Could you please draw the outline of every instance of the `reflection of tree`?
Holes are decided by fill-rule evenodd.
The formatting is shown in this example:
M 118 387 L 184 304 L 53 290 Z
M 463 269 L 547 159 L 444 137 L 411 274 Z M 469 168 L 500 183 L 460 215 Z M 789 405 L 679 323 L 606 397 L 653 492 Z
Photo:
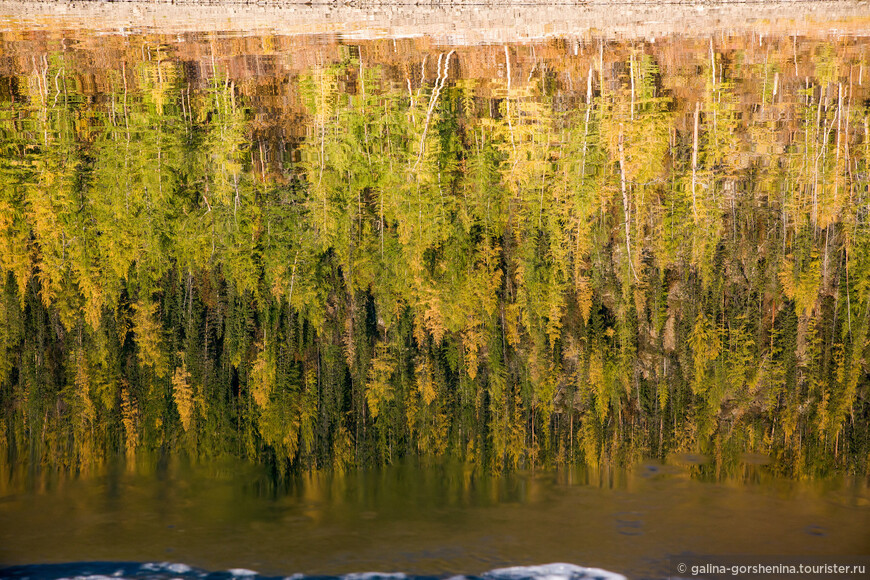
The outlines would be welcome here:
M 789 73 L 790 53 L 753 59 L 705 44 L 685 71 L 647 46 L 600 45 L 572 69 L 581 73 L 577 91 L 564 87 L 565 63 L 536 58 L 531 71 L 520 67 L 524 47 L 498 47 L 501 79 L 464 78 L 466 54 L 456 49 L 422 61 L 420 79 L 393 84 L 389 65 L 370 61 L 358 46 L 291 79 L 306 125 L 280 180 L 263 170 L 250 146 L 256 99 L 214 64 L 208 80 L 190 90 L 187 70 L 163 48 L 109 76 L 111 89 L 96 103 L 86 101 L 64 56 L 48 58 L 20 77 L 21 96 L 3 102 L 0 123 L 0 263 L 7 276 L 0 304 L 0 364 L 7 446 L 45 462 L 73 467 L 98 463 L 109 454 L 171 447 L 204 457 L 232 453 L 308 467 L 390 461 L 411 452 L 432 459 L 450 454 L 497 469 L 566 460 L 598 461 L 692 449 L 717 456 L 745 449 L 778 453 L 786 470 L 857 467 L 867 451 L 865 353 L 868 320 L 867 143 L 866 92 L 846 77 L 844 57 L 819 45 L 809 76 Z

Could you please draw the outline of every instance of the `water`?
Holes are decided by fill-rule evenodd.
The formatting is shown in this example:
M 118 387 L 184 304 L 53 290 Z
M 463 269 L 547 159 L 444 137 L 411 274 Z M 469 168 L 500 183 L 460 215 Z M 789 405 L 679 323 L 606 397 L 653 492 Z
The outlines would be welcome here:
M 623 465 L 672 453 L 703 453 L 725 466 L 746 452 L 770 455 L 776 472 L 800 478 L 840 471 L 865 474 L 870 453 L 869 384 L 863 365 L 870 299 L 867 220 L 869 68 L 862 19 L 795 22 L 801 33 L 721 28 L 712 36 L 615 39 L 609 35 L 439 46 L 431 36 L 357 39 L 333 33 L 306 35 L 150 29 L 69 32 L 64 23 L 17 21 L 1 41 L 0 126 L 3 181 L 2 343 L 3 443 L 11 462 L 87 470 L 119 455 L 162 449 L 203 457 L 239 456 L 282 469 L 380 465 L 408 456 L 450 458 L 500 470 L 607 461 Z
M 33 490 L 4 494 L 0 503 L 0 562 L 18 564 L 88 561 L 177 562 L 212 571 L 245 568 L 266 575 L 327 575 L 373 571 L 444 577 L 456 574 L 481 574 L 500 567 L 562 561 L 607 569 L 634 578 L 666 577 L 669 557 L 688 554 L 865 555 L 870 544 L 870 490 L 864 480 L 793 481 L 770 476 L 761 465 L 745 464 L 737 475 L 719 480 L 699 473 L 701 466 L 675 460 L 671 463 L 647 462 L 626 470 L 569 469 L 498 476 L 482 475 L 469 466 L 434 467 L 403 465 L 346 474 L 305 474 L 281 484 L 259 469 L 230 463 L 196 468 L 174 461 L 135 473 L 122 469 L 97 477 L 64 479 L 45 477 L 31 483 Z
M 11 578 L 49 578 L 54 579 L 71 578 L 91 580 L 107 580 L 111 578 L 144 579 L 154 580 L 194 578 L 208 580 L 258 580 L 270 578 L 246 569 L 233 569 L 221 572 L 210 572 L 193 568 L 183 564 L 166 562 L 156 563 L 114 563 L 109 562 L 54 565 L 28 566 L 9 568 L 2 571 Z M 530 567 L 514 567 L 488 571 L 480 579 L 469 576 L 454 576 L 453 578 L 469 580 L 625 580 L 623 576 L 598 569 L 580 567 L 568 564 L 550 564 Z M 287 577 L 274 577 L 295 580 L 435 580 L 435 577 L 411 576 L 399 573 L 390 574 L 369 572 L 348 574 L 339 577 L 294 575 Z
M 0 560 L 9 576 L 235 577 L 288 575 L 373 580 L 375 572 L 430 578 L 581 580 L 582 565 L 638 579 L 668 577 L 671 558 L 723 554 L 836 557 L 870 553 L 870 381 L 865 364 L 870 320 L 870 51 L 866 6 L 850 2 L 714 6 L 466 7 L 216 6 L 96 3 L 54 6 L 0 3 Z

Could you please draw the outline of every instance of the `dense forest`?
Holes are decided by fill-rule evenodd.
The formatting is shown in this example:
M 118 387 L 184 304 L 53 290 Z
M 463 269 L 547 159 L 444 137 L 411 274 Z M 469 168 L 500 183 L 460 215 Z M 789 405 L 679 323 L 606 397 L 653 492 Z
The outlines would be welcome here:
M 848 39 L 736 37 L 442 48 L 421 41 L 295 42 L 287 39 L 109 37 L 99 46 L 5 34 L 0 40 L 0 406 L 0 446 L 9 463 L 85 472 L 112 458 L 161 451 L 208 459 L 232 454 L 286 470 L 377 465 L 412 456 L 424 461 L 462 460 L 494 471 L 569 463 L 626 462 L 680 452 L 706 453 L 721 467 L 748 451 L 771 455 L 774 469 L 792 477 L 838 470 L 867 474 L 870 451 L 870 222 L 870 84 L 866 46 Z

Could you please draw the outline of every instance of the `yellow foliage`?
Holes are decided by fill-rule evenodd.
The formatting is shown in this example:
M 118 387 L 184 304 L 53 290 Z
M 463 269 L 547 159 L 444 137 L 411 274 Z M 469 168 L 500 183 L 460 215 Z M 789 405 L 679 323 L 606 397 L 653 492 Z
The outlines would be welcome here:
M 416 375 L 417 389 L 422 400 L 427 407 L 437 398 L 436 384 L 434 380 L 432 364 L 428 356 L 416 365 L 415 372 Z
M 345 319 L 344 326 L 344 331 L 342 338 L 344 349 L 345 360 L 348 367 L 353 367 L 356 354 L 356 346 L 354 340 L 354 322 L 352 313 L 348 313 Z
M 795 302 L 796 313 L 800 316 L 805 315 L 816 303 L 821 282 L 821 265 L 817 253 L 813 252 L 810 262 L 800 271 L 796 272 L 795 262 L 792 256 L 784 260 L 778 275 L 785 296 Z
M 296 455 L 299 443 L 300 419 L 296 405 L 283 404 L 269 404 L 260 412 L 259 430 L 265 442 L 274 447 L 277 454 L 281 457 L 292 460 Z
M 669 395 L 668 385 L 666 381 L 662 380 L 658 382 L 657 390 L 657 394 L 660 410 L 664 411 L 666 407 Z
M 12 205 L 0 200 L 0 272 L 12 272 L 15 277 L 20 297 L 24 297 L 27 284 L 31 276 L 33 266 L 30 253 L 29 242 L 30 233 L 28 228 L 16 226 L 14 218 L 14 209 Z
M 449 427 L 450 423 L 445 412 L 437 412 L 434 418 L 434 424 L 431 433 L 429 449 L 435 456 L 439 456 L 443 455 L 447 448 Z
M 474 325 L 467 329 L 462 333 L 463 337 L 464 357 L 466 370 L 470 379 L 474 380 L 477 375 L 479 364 L 479 358 L 478 354 L 482 344 L 483 336 L 478 326 Z
M 598 465 L 600 457 L 598 436 L 596 427 L 593 420 L 588 416 L 583 418 L 577 431 L 580 446 L 583 451 L 585 463 L 589 466 Z
M 365 393 L 366 399 L 372 418 L 377 418 L 384 405 L 394 399 L 393 387 L 390 383 L 396 364 L 395 356 L 386 344 L 380 342 L 376 347 L 369 370 Z
M 257 356 L 251 370 L 251 376 L 252 394 L 257 405 L 262 409 L 266 406 L 268 402 L 276 381 L 276 367 L 274 359 L 269 354 L 264 341 L 257 342 Z
M 578 275 L 575 281 L 575 287 L 577 300 L 584 323 L 588 323 L 591 312 L 593 292 L 588 278 L 582 275 Z
M 830 393 L 825 389 L 818 404 L 817 409 L 817 428 L 819 433 L 827 433 L 832 426 L 828 406 L 829 408 Z
M 504 328 L 507 340 L 510 345 L 515 347 L 519 345 L 520 341 L 519 325 L 520 323 L 521 309 L 520 305 L 513 303 L 515 304 L 509 304 L 505 307 Z
M 440 345 L 444 335 L 446 327 L 443 312 L 443 307 L 441 299 L 436 292 L 430 291 L 424 303 L 425 307 L 423 318 L 425 322 L 425 326 L 431 335 L 436 345 Z
M 406 423 L 409 433 L 412 438 L 417 436 L 417 425 L 420 418 L 420 396 L 417 389 L 412 389 L 406 398 L 404 407 Z M 419 446 L 419 437 L 418 439 L 418 448 Z
M 702 311 L 698 313 L 695 324 L 689 338 L 689 344 L 693 352 L 694 358 L 695 378 L 697 382 L 705 375 L 708 363 L 716 359 L 720 352 L 720 347 L 721 343 L 718 331 L 706 317 Z
M 337 432 L 333 441 L 332 451 L 333 465 L 334 470 L 339 473 L 344 473 L 348 468 L 353 466 L 355 462 L 354 453 L 354 446 L 350 434 L 343 424 Z
M 314 431 L 317 419 L 318 393 L 316 369 L 312 366 L 305 371 L 304 382 L 304 391 L 301 398 L 300 405 L 300 427 L 302 443 L 306 449 L 312 449 L 314 444 Z
M 79 351 L 76 362 L 76 374 L 75 378 L 76 392 L 78 398 L 82 406 L 82 416 L 87 422 L 92 422 L 95 417 L 95 409 L 90 394 L 90 379 L 88 366 L 83 353 Z
M 548 308 L 546 330 L 551 346 L 561 337 L 562 322 L 562 318 L 565 308 L 565 298 L 560 285 L 553 281 L 551 281 L 549 292 Z
M 530 449 L 526 442 L 526 423 L 520 415 L 521 401 L 519 394 L 514 394 L 514 404 L 507 420 L 507 435 L 505 445 L 505 459 L 507 464 L 510 469 L 515 469 L 519 466 L 519 462 L 527 452 L 535 452 L 536 450 Z
M 604 373 L 604 367 L 602 354 L 599 351 L 591 352 L 589 363 L 588 379 L 592 391 L 595 395 L 595 403 L 596 413 L 599 419 L 603 421 L 607 416 L 609 409 L 609 399 L 607 386 Z
M 138 429 L 139 411 L 137 403 L 129 391 L 129 388 L 125 381 L 121 387 L 121 404 L 122 420 L 125 431 L 125 445 L 128 456 L 133 456 L 138 445 Z
M 186 364 L 182 363 L 182 366 L 176 368 L 172 378 L 173 392 L 173 398 L 180 416 L 184 430 L 188 431 L 192 420 L 194 409 L 194 403 L 193 390 L 191 386 L 191 376 L 186 368 Z
M 158 377 L 163 377 L 166 372 L 166 364 L 162 346 L 162 327 L 157 318 L 158 304 L 147 299 L 141 299 L 133 305 L 134 313 L 132 322 L 135 339 L 138 349 L 139 362 L 144 366 L 150 366 Z

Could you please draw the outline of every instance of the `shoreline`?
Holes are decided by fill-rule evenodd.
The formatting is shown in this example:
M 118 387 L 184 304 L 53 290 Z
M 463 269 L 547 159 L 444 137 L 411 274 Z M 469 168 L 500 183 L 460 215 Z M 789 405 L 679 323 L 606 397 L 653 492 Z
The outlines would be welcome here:
M 664 4 L 649 2 L 615 2 L 518 4 L 513 2 L 387 3 L 210 2 L 204 3 L 189 1 L 124 2 L 0 0 L 0 31 L 90 31 L 119 34 L 212 32 L 239 35 L 336 35 L 350 39 L 430 37 L 434 43 L 458 45 L 540 41 L 554 38 L 591 39 L 649 39 L 677 35 L 700 36 L 713 33 L 787 34 L 791 36 L 870 35 L 870 3 L 866 1 L 724 2 L 680 2 Z

